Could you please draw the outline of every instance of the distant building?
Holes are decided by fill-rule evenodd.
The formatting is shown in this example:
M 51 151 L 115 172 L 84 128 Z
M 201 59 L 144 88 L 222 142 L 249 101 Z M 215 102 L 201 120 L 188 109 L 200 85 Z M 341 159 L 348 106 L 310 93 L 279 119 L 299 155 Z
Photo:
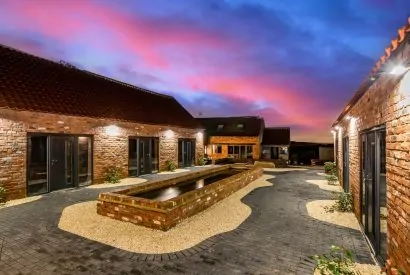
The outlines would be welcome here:
M 289 160 L 290 131 L 290 127 L 270 127 L 264 129 L 262 144 L 262 159 L 275 160 L 281 159 L 284 160 Z
M 334 148 L 332 143 L 321 143 L 305 142 L 301 142 L 291 141 L 289 151 L 289 160 L 290 164 L 301 165 L 301 164 L 306 165 L 310 165 L 313 163 L 318 164 L 322 164 L 325 162 L 334 160 Z
M 243 117 L 221 117 L 197 118 L 198 123 L 205 129 L 204 141 L 205 145 L 205 153 L 214 159 L 218 159 L 229 158 L 237 160 L 256 159 L 260 159 L 261 149 L 261 145 L 264 128 L 264 122 L 263 118 L 252 116 L 247 116 Z

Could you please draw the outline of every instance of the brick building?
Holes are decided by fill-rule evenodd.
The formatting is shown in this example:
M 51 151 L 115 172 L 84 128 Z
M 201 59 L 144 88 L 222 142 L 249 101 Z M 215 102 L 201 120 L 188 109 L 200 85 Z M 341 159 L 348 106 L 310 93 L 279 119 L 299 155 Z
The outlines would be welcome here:
M 262 156 L 261 154 L 262 159 L 275 160 L 281 159 L 287 161 L 289 158 L 290 134 L 290 127 L 270 127 L 264 129 L 262 143 Z
M 248 116 L 244 117 L 223 117 L 201 118 L 197 118 L 197 121 L 202 125 L 205 130 L 204 139 L 206 154 L 214 159 L 230 158 L 238 160 L 244 160 L 250 158 L 255 159 L 259 159 L 261 154 L 261 145 L 264 128 L 264 122 L 263 118 L 252 116 Z
M 116 166 L 122 169 L 122 177 L 153 173 L 164 169 L 166 160 L 175 162 L 180 166 L 191 166 L 203 153 L 202 129 L 195 119 L 172 97 L 156 93 L 82 70 L 67 64 L 61 64 L 37 57 L 0 45 L 0 183 L 6 188 L 8 200 L 70 187 L 80 186 L 104 181 L 107 167 Z
M 410 17 L 409 23 L 398 30 L 398 35 L 386 49 L 384 54 L 374 67 L 369 77 L 365 80 L 352 99 L 347 105 L 333 125 L 335 149 L 340 181 L 345 191 L 350 191 L 354 199 L 354 211 L 375 254 L 382 263 L 391 258 L 395 265 L 410 275 L 410 70 Z

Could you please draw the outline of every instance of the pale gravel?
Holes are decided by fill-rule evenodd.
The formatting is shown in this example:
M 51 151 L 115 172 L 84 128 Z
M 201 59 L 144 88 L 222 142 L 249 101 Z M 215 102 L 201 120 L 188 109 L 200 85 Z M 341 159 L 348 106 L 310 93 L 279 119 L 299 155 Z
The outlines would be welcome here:
M 135 253 L 143 253 L 156 254 L 177 252 L 194 246 L 211 237 L 226 232 L 234 230 L 248 218 L 252 211 L 250 207 L 240 201 L 241 199 L 254 189 L 273 185 L 266 180 L 274 178 L 269 175 L 264 175 L 258 179 L 207 209 L 185 220 L 173 228 L 166 232 L 135 225 L 131 223 L 116 220 L 96 214 L 96 201 L 92 201 L 75 204 L 68 207 L 63 210 L 59 223 L 59 228 L 72 233 L 92 240 Z
M 325 180 L 306 180 L 307 183 L 314 184 L 318 186 L 321 189 L 329 191 L 340 192 L 342 189 L 340 185 L 338 184 L 333 185 L 329 185 L 327 181 Z
M 380 267 L 376 265 L 362 264 L 358 263 L 354 263 L 354 271 L 355 271 L 357 275 L 381 275 L 386 274 L 385 272 L 381 273 L 381 269 Z M 318 270 L 314 270 L 314 275 L 321 275 L 321 274 Z M 331 275 L 333 274 L 329 274 L 327 275 Z
M 332 213 L 330 212 L 326 212 L 325 207 L 329 207 L 333 205 L 337 200 L 316 200 L 307 203 L 306 206 L 308 214 L 312 217 L 319 220 L 330 223 L 340 226 L 346 227 L 357 230 L 360 230 L 359 224 L 353 213 L 349 212 L 338 212 L 336 211 Z
M 25 198 L 13 200 L 7 201 L 6 203 L 2 204 L 0 204 L 0 209 L 9 207 L 21 205 L 27 203 L 33 202 L 38 200 L 42 198 L 42 195 L 38 195 L 38 196 L 27 197 Z
M 133 185 L 137 185 L 143 183 L 147 181 L 147 179 L 139 178 L 124 178 L 126 179 L 121 179 L 119 183 L 108 183 L 96 184 L 90 185 L 84 188 L 91 189 L 100 189 L 125 186 Z
M 173 171 L 166 171 L 158 173 L 160 175 L 176 174 L 185 172 L 189 172 L 191 170 L 187 169 L 178 169 L 180 168 L 177 169 Z
M 273 172 L 282 172 L 299 171 L 306 171 L 309 169 L 303 168 L 263 168 L 264 171 Z

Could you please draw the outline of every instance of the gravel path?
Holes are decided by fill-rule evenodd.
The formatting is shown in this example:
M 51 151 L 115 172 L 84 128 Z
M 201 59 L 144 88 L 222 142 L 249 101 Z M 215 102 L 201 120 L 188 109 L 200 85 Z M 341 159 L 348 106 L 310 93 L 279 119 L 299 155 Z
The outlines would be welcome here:
M 183 222 L 170 230 L 166 232 L 151 229 L 141 226 L 108 218 L 97 214 L 96 211 L 96 201 L 85 202 L 72 205 L 64 209 L 59 224 L 59 228 L 69 232 L 89 239 L 125 250 L 138 253 L 160 254 L 176 252 L 190 248 L 213 236 L 234 230 L 240 226 L 252 213 L 252 209 L 241 201 L 241 199 L 256 188 L 262 187 L 273 186 L 268 180 L 275 176 L 264 175 L 263 177 L 251 183 L 227 198 L 215 204 L 206 210 L 194 216 L 187 219 Z

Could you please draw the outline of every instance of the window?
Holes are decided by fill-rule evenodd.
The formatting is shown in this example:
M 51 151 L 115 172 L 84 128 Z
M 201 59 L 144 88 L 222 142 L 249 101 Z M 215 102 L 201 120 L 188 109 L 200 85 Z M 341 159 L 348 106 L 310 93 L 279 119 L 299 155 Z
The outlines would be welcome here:
M 289 154 L 288 153 L 288 148 L 286 147 L 280 147 L 280 154 L 285 155 Z
M 217 127 L 217 130 L 221 130 L 225 127 L 224 126 L 223 124 L 219 124 Z
M 216 151 L 213 153 L 220 154 L 222 153 L 222 146 L 220 145 L 215 145 L 214 150 Z
M 229 145 L 228 148 L 228 157 L 238 159 L 245 159 L 251 157 L 252 157 L 252 149 L 253 149 L 251 145 Z
M 242 124 L 237 124 L 237 128 L 239 129 L 243 129 L 244 127 L 244 125 Z

